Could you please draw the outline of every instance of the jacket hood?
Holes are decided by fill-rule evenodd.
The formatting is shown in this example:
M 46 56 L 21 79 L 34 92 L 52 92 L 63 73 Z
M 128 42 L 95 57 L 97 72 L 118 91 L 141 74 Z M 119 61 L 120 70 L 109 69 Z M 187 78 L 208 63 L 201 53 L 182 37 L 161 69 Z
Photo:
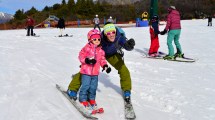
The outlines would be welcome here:
M 175 14 L 179 15 L 180 14 L 177 10 L 173 10 L 172 9 L 171 14 Z

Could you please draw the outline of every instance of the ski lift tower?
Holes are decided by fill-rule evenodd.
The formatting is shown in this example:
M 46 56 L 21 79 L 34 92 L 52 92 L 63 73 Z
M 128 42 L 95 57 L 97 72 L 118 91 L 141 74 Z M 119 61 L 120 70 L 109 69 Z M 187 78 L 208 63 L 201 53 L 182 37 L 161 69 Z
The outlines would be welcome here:
M 158 15 L 158 0 L 151 0 L 150 11 L 150 12 L 149 16 L 150 14 L 149 19 L 151 20 L 154 15 Z

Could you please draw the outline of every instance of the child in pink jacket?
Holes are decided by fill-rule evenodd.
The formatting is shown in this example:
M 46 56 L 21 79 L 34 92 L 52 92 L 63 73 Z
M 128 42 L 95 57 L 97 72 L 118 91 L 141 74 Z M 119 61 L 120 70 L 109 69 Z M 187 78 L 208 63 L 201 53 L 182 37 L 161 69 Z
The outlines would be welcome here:
M 110 73 L 111 69 L 112 68 L 108 67 L 105 57 L 105 53 L 102 49 L 101 44 L 100 46 L 101 40 L 101 36 L 99 31 L 95 29 L 88 31 L 88 42 L 82 49 L 79 54 L 79 59 L 81 63 L 81 68 L 80 72 L 82 76 L 81 77 L 81 83 L 82 83 L 79 94 L 79 99 L 80 103 L 86 107 L 90 106 L 88 105 L 88 101 L 94 110 L 97 106 L 96 101 L 95 103 L 96 92 L 98 84 L 98 77 L 100 69 L 100 65 L 107 73 Z

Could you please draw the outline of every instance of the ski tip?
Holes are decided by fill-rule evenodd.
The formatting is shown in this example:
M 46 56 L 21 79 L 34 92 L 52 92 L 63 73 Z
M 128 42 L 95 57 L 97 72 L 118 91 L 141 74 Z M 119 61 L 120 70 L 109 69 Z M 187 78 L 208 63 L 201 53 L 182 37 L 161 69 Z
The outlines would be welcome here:
M 57 83 L 56 86 L 57 88 L 61 88 L 60 87 Z

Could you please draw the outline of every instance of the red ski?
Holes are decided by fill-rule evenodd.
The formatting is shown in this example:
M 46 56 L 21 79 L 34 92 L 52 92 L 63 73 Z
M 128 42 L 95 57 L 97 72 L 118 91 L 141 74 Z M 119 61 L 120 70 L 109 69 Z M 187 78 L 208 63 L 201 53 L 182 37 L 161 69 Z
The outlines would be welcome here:
M 104 109 L 102 108 L 98 108 L 94 110 L 93 109 L 91 114 L 95 114 L 100 113 L 98 114 L 104 113 Z

